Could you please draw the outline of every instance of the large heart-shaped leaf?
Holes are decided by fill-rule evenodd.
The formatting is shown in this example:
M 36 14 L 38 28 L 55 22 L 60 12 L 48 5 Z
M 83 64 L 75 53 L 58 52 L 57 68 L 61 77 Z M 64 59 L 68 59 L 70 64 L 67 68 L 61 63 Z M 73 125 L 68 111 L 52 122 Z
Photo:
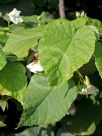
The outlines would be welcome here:
M 66 83 L 62 86 L 51 88 L 49 88 L 47 79 L 43 74 L 39 74 L 33 76 L 29 85 L 27 89 L 24 93 L 24 97 L 22 105 L 24 110 L 21 118 L 20 125 L 21 127 L 22 125 L 27 126 L 37 124 L 42 125 L 53 124 L 58 121 L 64 116 L 65 116 L 68 110 L 75 99 L 77 95 L 77 89 L 72 80 L 67 83 Z
M 24 67 L 21 63 L 15 62 L 11 62 L 13 63 L 8 63 L 0 72 L 0 94 L 3 95 L 8 95 L 13 97 L 19 100 L 20 101 L 21 101 L 22 93 L 22 92 L 25 88 L 27 84 L 27 79 L 25 73 L 26 72 Z
M 29 49 L 33 47 L 37 46 L 38 40 L 39 39 L 40 39 L 42 35 L 42 31 L 41 33 L 43 26 L 38 26 L 38 27 L 30 29 L 26 29 L 18 31 L 17 29 L 17 31 L 13 31 L 13 34 L 12 32 L 4 48 L 4 52 L 6 52 L 6 54 L 13 54 L 17 56 L 19 58 L 23 58 L 27 56 L 28 54 Z
M 52 21 L 54 22 L 48 24 L 48 25 L 45 29 L 44 35 L 41 39 L 39 43 L 39 47 L 40 61 L 44 69 L 49 81 L 50 85 L 62 84 L 62 83 L 66 81 L 72 77 L 74 71 L 75 71 L 79 68 L 84 64 L 88 62 L 94 52 L 95 48 L 95 42 L 96 38 L 94 33 L 88 26 L 84 26 L 78 29 L 75 26 L 71 21 L 62 20 L 58 20 L 56 21 Z

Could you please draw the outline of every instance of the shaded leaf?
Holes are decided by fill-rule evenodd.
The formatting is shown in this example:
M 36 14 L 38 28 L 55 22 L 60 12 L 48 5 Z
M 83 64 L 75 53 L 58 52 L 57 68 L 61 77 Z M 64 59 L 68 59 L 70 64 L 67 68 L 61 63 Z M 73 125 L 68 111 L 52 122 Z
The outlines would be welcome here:
M 27 84 L 27 79 L 25 73 L 26 72 L 24 67 L 21 63 L 17 62 L 11 62 L 13 63 L 8 63 L 4 68 L 4 69 L 0 71 L 0 94 L 3 95 L 9 95 L 15 98 L 19 99 L 20 102 L 20 100 L 22 95 L 22 91 L 23 91 Z
M 32 127 L 30 128 L 29 128 L 25 130 L 21 133 L 15 134 L 15 136 L 54 136 L 54 132 L 49 128 L 44 128 L 36 127 Z
M 7 125 L 5 124 L 4 124 L 1 120 L 0 123 L 0 127 L 3 127 Z
M 97 42 L 96 46 L 95 55 L 95 63 L 98 71 L 102 79 L 102 44 L 98 42 Z
M 43 74 L 39 74 L 33 76 L 29 85 L 27 89 L 24 94 L 24 97 L 22 105 L 23 105 L 24 110 L 21 118 L 20 125 L 20 126 L 24 125 L 25 126 L 30 126 L 36 124 L 42 125 L 53 124 L 58 121 L 63 117 L 65 116 L 68 110 L 75 99 L 76 99 L 77 95 L 77 89 L 72 80 L 67 83 L 66 83 L 62 86 L 51 88 L 49 88 L 47 79 Z
M 4 66 L 5 66 L 7 62 L 6 57 L 3 51 L 0 49 L 0 70 L 2 70 Z
M 74 117 L 70 120 L 69 119 L 68 125 L 65 125 L 67 126 L 61 128 L 60 130 L 59 128 L 58 136 L 62 136 L 62 134 L 66 132 L 66 136 L 67 136 L 67 133 L 71 133 L 71 134 L 76 136 L 79 135 L 88 135 L 88 136 L 94 133 L 95 129 L 96 129 L 96 125 L 98 125 L 102 118 L 102 100 L 99 101 L 99 103 L 95 103 L 95 104 L 89 99 L 83 99 L 80 101 L 79 102 L 77 106 L 77 111 Z
M 0 43 L 1 47 L 4 46 L 8 38 L 7 34 L 4 32 L 0 30 Z

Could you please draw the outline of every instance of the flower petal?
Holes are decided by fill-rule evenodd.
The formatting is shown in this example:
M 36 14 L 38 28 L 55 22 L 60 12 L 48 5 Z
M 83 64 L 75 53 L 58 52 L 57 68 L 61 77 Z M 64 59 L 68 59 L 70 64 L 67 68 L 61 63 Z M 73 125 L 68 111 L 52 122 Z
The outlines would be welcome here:
M 44 71 L 43 68 L 39 62 L 37 63 L 33 62 L 31 63 L 26 66 L 31 72 L 35 73 Z
M 23 22 L 22 18 L 20 16 L 21 11 L 18 11 L 15 7 L 8 15 L 12 23 L 13 22 L 15 24 L 17 24 Z

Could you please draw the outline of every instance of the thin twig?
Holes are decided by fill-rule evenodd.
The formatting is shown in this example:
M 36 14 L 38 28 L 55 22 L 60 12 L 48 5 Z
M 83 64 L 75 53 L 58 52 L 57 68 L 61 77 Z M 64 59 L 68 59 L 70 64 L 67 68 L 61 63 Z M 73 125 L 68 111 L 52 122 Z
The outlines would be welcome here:
M 59 0 L 59 6 L 58 4 L 59 8 L 59 14 L 61 18 L 65 18 L 65 9 L 64 4 L 64 0 Z

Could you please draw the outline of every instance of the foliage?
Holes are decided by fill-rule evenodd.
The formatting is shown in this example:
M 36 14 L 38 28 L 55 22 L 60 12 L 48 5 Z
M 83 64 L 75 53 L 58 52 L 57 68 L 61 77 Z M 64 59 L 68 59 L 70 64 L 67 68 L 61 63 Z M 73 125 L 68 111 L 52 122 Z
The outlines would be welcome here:
M 4 26 L 0 26 L 0 136 L 27 136 L 31 135 L 40 136 L 63 136 L 92 135 L 99 134 L 102 124 L 101 122 L 102 118 L 102 90 L 102 84 L 101 86 L 102 78 L 102 24 L 99 20 L 90 18 L 86 16 L 77 18 L 73 20 L 63 19 L 54 19 L 53 15 L 49 13 L 44 12 L 39 15 L 26 16 L 22 16 L 23 22 L 17 25 L 10 23 L 6 16 L 2 14 L 1 17 L 5 23 Z M 44 71 L 36 73 L 32 73 L 26 68 L 27 64 L 32 63 L 34 64 L 39 61 Z M 33 4 L 39 7 L 41 11 L 46 4 L 46 0 L 35 0 Z M 57 6 L 59 1 L 54 1 L 49 0 L 49 4 L 53 10 Z M 17 2 L 14 0 L 8 0 L 6 4 Z M 6 3 L 2 1 L 0 2 L 2 5 Z

